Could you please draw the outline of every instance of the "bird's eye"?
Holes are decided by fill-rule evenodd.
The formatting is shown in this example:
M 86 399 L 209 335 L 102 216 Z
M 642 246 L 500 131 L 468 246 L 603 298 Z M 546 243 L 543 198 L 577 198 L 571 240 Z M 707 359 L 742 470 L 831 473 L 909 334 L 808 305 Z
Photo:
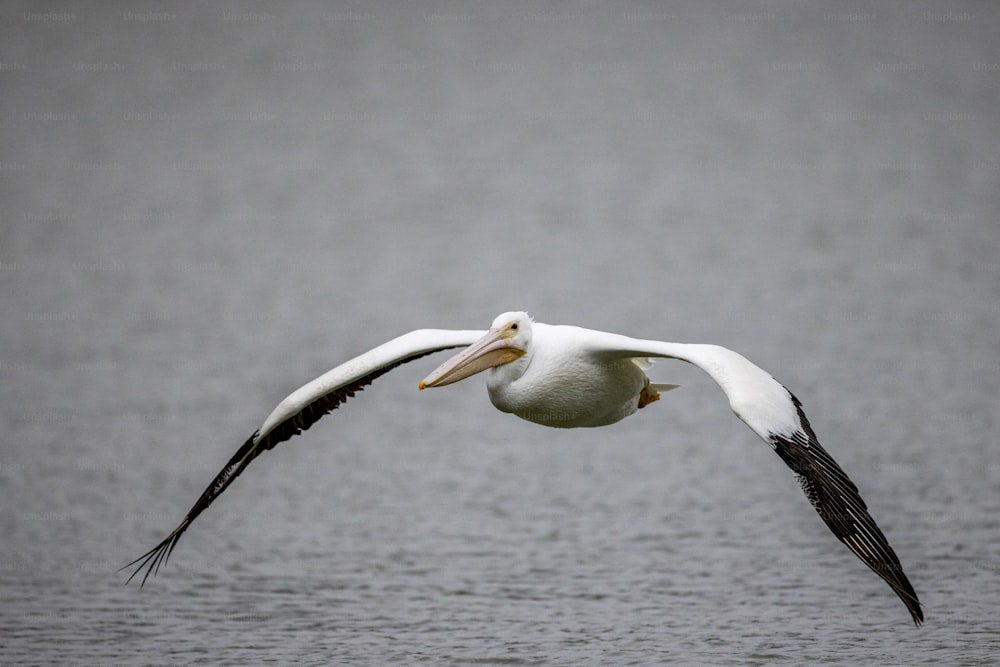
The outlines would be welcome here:
M 519 330 L 518 329 L 518 324 L 515 322 L 510 325 L 510 329 L 513 331 Z

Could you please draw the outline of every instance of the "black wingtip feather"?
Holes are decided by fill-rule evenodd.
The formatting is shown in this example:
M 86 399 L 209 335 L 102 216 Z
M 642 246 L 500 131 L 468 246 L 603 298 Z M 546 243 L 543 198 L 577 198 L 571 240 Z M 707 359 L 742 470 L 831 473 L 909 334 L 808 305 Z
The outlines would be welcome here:
M 189 511 L 182 522 L 162 541 L 150 550 L 121 569 L 126 569 L 138 564 L 136 568 L 125 582 L 126 585 L 132 581 L 141 570 L 146 570 L 140 584 L 141 589 L 150 576 L 155 576 L 162 565 L 165 565 L 181 536 L 193 520 L 212 503 L 262 450 L 261 441 L 256 441 L 259 433 L 255 432 L 243 445 L 216 476 Z
M 151 575 L 155 576 L 159 569 L 161 564 L 165 564 L 178 540 L 181 534 L 186 527 L 186 523 L 180 526 L 165 539 L 156 546 L 133 561 L 120 568 L 119 571 L 127 569 L 138 564 L 125 582 L 125 585 L 129 584 L 137 575 L 145 569 L 145 573 L 140 582 L 140 590 Z
M 299 412 L 290 416 L 262 437 L 258 430 L 242 445 L 203 493 L 178 527 L 159 544 L 119 570 L 124 570 L 138 564 L 124 584 L 131 582 L 142 570 L 146 570 L 140 584 L 141 589 L 151 575 L 156 575 L 161 565 L 165 564 L 181 536 L 194 519 L 212 503 L 242 472 L 257 456 L 309 428 L 317 421 L 378 378 L 401 365 L 455 345 L 450 345 L 441 348 L 418 352 L 407 357 L 383 366 L 314 400 Z
M 770 441 L 779 456 L 798 477 L 804 491 L 818 513 L 836 537 L 873 571 L 883 579 L 904 603 L 917 627 L 924 621 L 922 608 L 916 593 L 906 575 L 896 554 L 870 514 L 854 483 L 819 443 L 798 399 L 789 392 L 801 425 L 801 432 L 790 435 L 771 434 Z

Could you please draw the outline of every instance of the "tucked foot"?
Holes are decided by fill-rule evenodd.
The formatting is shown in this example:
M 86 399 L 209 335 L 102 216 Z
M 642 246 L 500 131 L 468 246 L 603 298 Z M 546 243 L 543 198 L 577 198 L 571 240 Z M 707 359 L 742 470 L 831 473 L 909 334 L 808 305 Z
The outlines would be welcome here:
M 650 379 L 646 378 L 645 384 L 639 395 L 638 404 L 638 408 L 643 408 L 651 403 L 660 399 L 660 393 L 651 387 Z

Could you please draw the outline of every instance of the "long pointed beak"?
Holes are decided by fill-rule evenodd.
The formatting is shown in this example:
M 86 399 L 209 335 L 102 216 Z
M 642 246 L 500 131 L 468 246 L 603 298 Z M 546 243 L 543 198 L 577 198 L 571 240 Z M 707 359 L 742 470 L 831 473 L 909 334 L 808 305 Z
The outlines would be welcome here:
M 419 389 L 444 386 L 461 380 L 493 367 L 508 363 L 522 356 L 525 351 L 511 346 L 511 339 L 506 331 L 491 331 L 478 341 L 445 362 L 426 377 L 419 385 Z

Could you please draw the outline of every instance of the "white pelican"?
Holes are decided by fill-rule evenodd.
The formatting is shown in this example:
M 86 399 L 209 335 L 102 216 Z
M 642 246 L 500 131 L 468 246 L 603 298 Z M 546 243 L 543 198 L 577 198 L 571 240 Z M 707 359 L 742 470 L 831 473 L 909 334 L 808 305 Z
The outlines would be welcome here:
M 735 414 L 769 445 L 793 471 L 807 497 L 836 537 L 887 583 L 902 600 L 917 626 L 924 620 L 920 602 L 891 546 L 869 513 L 854 483 L 819 443 L 798 399 L 766 372 L 732 350 L 708 344 L 682 344 L 639 339 L 577 327 L 536 324 L 525 312 L 507 312 L 495 318 L 488 331 L 422 329 L 407 333 L 334 368 L 286 397 L 226 464 L 176 528 L 163 541 L 122 569 L 137 565 L 128 582 L 145 568 L 142 584 L 165 563 L 183 532 L 244 470 L 258 455 L 304 430 L 379 377 L 402 364 L 445 349 L 469 346 L 436 369 L 419 384 L 420 389 L 448 385 L 488 369 L 487 389 L 494 407 L 540 425 L 565 428 L 602 426 L 615 423 L 659 398 L 659 392 L 676 386 L 651 384 L 645 373 L 653 358 L 679 359 L 703 369 L 723 389 Z

